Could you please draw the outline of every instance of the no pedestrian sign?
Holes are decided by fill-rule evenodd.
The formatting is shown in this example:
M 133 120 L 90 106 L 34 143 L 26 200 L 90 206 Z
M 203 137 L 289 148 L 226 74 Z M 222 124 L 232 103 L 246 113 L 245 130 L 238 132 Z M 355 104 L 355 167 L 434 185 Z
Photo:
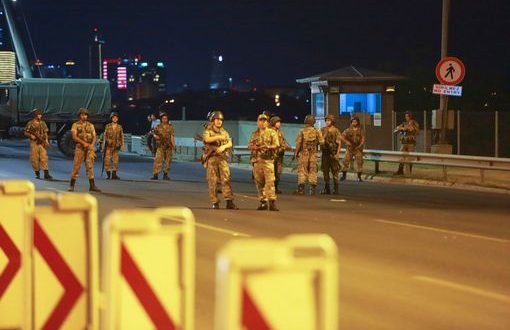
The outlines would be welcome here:
M 433 94 L 445 95 L 450 96 L 461 96 L 462 94 L 462 86 L 456 86 L 446 85 L 434 84 L 433 87 Z
M 440 83 L 444 85 L 458 85 L 464 79 L 466 71 L 463 62 L 459 59 L 455 57 L 445 57 L 437 64 L 436 69 L 436 76 Z

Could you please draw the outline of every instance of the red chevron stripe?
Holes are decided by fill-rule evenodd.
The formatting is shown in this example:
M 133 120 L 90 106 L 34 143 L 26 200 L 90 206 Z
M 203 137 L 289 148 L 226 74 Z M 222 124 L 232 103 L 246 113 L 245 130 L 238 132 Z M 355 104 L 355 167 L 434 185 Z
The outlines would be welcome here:
M 156 329 L 175 330 L 177 329 L 167 312 L 152 289 L 146 278 L 145 278 L 127 249 L 123 243 L 121 243 L 121 272 L 122 274 L 133 291 L 156 328 Z
M 242 324 L 246 330 L 271 330 L 271 328 L 255 304 L 248 291 L 245 286 L 242 289 Z
M 64 288 L 64 293 L 57 305 L 43 325 L 42 330 L 55 330 L 60 328 L 72 310 L 79 298 L 85 292 L 83 287 L 64 259 L 60 254 L 36 219 L 34 220 L 34 240 L 35 246 L 52 271 Z
M 7 257 L 9 261 L 3 272 L 0 275 L 0 299 L 3 295 L 21 267 L 21 253 L 13 242 L 4 228 L 0 222 L 0 249 L 2 249 Z

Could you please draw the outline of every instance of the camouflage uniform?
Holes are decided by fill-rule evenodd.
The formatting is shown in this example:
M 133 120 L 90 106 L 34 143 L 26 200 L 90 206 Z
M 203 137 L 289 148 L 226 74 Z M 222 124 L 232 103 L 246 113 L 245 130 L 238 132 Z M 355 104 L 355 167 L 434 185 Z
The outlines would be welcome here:
M 261 132 L 259 128 L 253 133 L 250 139 L 249 146 L 252 151 L 251 158 L 251 162 L 253 166 L 253 172 L 259 200 L 262 204 L 274 202 L 277 198 L 275 190 L 275 166 L 274 162 L 275 158 L 275 154 L 279 149 L 280 146 L 279 137 L 275 130 L 268 128 Z M 257 149 L 257 147 L 262 147 L 277 148 L 275 149 Z
M 401 146 L 400 151 L 405 152 L 414 152 L 416 149 L 416 137 L 419 132 L 419 124 L 413 119 L 412 119 L 400 125 L 403 129 L 400 134 L 400 138 Z M 412 164 L 406 162 L 406 170 L 410 174 L 412 171 Z M 404 167 L 404 163 L 399 163 L 399 169 L 397 173 L 403 174 Z M 405 157 L 403 161 L 406 161 Z
M 124 143 L 123 127 L 119 124 L 110 123 L 106 125 L 105 130 L 104 136 L 105 140 L 105 153 L 104 166 L 106 171 L 112 171 L 116 172 L 118 170 L 119 156 L 119 152 Z
M 281 119 L 277 116 L 273 116 L 270 121 L 271 125 L 271 129 L 272 129 L 277 133 L 280 147 L 276 150 L 275 155 L 274 163 L 275 179 L 275 188 L 277 193 L 281 193 L 278 188 L 279 183 L 283 169 L 283 163 L 285 152 L 289 147 L 289 145 L 285 138 L 283 132 L 279 129 L 275 127 L 276 122 L 281 122 Z
M 365 135 L 364 131 L 360 126 L 356 129 L 349 127 L 342 132 L 342 135 L 345 140 L 351 143 L 351 146 L 346 146 L 346 151 L 344 159 L 342 163 L 342 170 L 347 171 L 353 158 L 355 158 L 356 162 L 356 172 L 361 173 L 363 169 L 363 147 L 361 143 Z
M 217 186 L 219 182 L 221 186 L 221 191 L 226 201 L 233 201 L 233 194 L 231 186 L 231 179 L 228 161 L 229 153 L 225 152 L 218 154 L 214 153 L 214 149 L 219 147 L 228 143 L 230 139 L 229 133 L 223 128 L 217 129 L 211 124 L 206 127 L 203 134 L 204 144 L 204 155 L 210 153 L 210 155 L 204 164 L 207 170 L 207 176 L 209 195 L 210 199 L 213 204 L 219 203 Z M 205 143 L 205 138 L 216 137 L 217 136 L 223 136 L 223 139 L 214 143 Z
M 321 171 L 322 169 L 325 184 L 325 188 L 323 193 L 328 194 L 330 193 L 329 180 L 330 182 L 330 171 L 333 176 L 334 191 L 338 194 L 338 185 L 339 181 L 340 165 L 339 160 L 335 158 L 337 152 L 341 145 L 340 131 L 334 126 L 329 127 L 325 127 L 321 129 L 321 133 L 324 139 L 324 145 L 322 146 Z
M 172 159 L 172 154 L 173 150 L 172 139 L 174 133 L 172 125 L 168 124 L 160 124 L 154 129 L 154 134 L 161 138 L 157 141 L 157 148 L 155 158 L 154 160 L 153 173 L 156 177 L 163 168 L 164 175 L 168 175 Z
M 48 136 L 48 128 L 46 124 L 43 120 L 31 119 L 27 124 L 25 128 L 25 135 L 29 136 L 32 135 L 36 137 L 35 139 L 30 139 L 30 159 L 33 169 L 37 174 L 41 169 L 47 171 L 48 169 L 48 159 L 47 152 L 45 146 Z
M 307 179 L 311 186 L 311 193 L 315 195 L 315 190 L 317 183 L 317 152 L 318 146 L 324 143 L 324 140 L 320 131 L 313 127 L 313 124 L 301 129 L 296 139 L 296 152 L 295 157 L 300 151 L 301 155 L 298 164 L 298 189 L 297 193 L 302 194 L 304 193 L 304 186 Z
M 87 176 L 89 179 L 94 179 L 94 171 L 93 169 L 95 157 L 95 151 L 88 149 L 84 148 L 82 144 L 76 143 L 74 159 L 73 164 L 73 168 L 71 178 L 75 180 L 77 179 L 81 166 L 81 165 L 85 160 L 86 172 Z M 94 125 L 87 121 L 82 122 L 78 121 L 73 124 L 71 130 L 72 131 L 76 132 L 77 137 L 85 142 L 90 144 L 94 141 L 95 131 Z

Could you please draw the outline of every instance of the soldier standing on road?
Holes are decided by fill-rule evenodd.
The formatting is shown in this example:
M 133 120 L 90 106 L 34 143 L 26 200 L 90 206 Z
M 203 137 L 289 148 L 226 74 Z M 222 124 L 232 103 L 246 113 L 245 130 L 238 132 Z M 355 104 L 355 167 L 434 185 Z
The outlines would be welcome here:
M 156 127 L 153 134 L 157 146 L 153 169 L 153 175 L 152 180 L 158 180 L 159 173 L 163 168 L 163 180 L 170 180 L 169 174 L 172 158 L 172 153 L 175 146 L 174 130 L 172 126 L 169 122 L 168 116 L 164 111 L 160 115 L 161 120 L 161 124 Z
M 322 150 L 322 164 L 321 168 L 323 173 L 324 181 L 324 189 L 320 194 L 331 194 L 330 185 L 330 172 L 332 173 L 333 179 L 333 194 L 338 194 L 339 182 L 340 164 L 339 162 L 341 146 L 341 132 L 334 126 L 335 122 L 333 114 L 325 117 L 326 127 L 322 128 L 321 132 L 325 141 L 321 148 Z
M 48 158 L 46 148 L 49 144 L 48 137 L 48 128 L 42 117 L 43 112 L 39 109 L 35 109 L 33 112 L 34 118 L 28 122 L 25 128 L 24 135 L 30 139 L 30 159 L 36 178 L 40 180 L 40 170 L 44 170 L 44 179 L 49 180 L 53 179 L 48 170 Z
M 112 112 L 110 116 L 111 120 L 111 123 L 107 124 L 105 128 L 103 146 L 102 144 L 102 149 L 104 153 L 104 166 L 106 170 L 107 179 L 118 180 L 120 179 L 117 174 L 119 162 L 119 152 L 124 144 L 124 137 L 122 125 L 118 124 L 119 116 L 117 112 Z
M 356 162 L 356 168 L 358 180 L 360 182 L 362 182 L 363 159 L 363 150 L 365 142 L 365 131 L 361 128 L 360 121 L 358 117 L 353 117 L 351 120 L 351 124 L 349 128 L 346 129 L 342 132 L 341 139 L 346 145 L 346 153 L 344 159 L 342 163 L 342 176 L 340 180 L 343 181 L 346 179 L 347 170 L 349 169 L 352 159 L 355 158 Z
M 76 144 L 73 164 L 73 168 L 71 176 L 69 191 L 74 191 L 76 182 L 80 169 L 82 163 L 85 162 L 86 172 L 90 185 L 89 190 L 91 191 L 102 192 L 95 184 L 94 179 L 94 164 L 95 154 L 96 132 L 93 124 L 88 121 L 88 110 L 81 107 L 78 114 L 80 119 L 79 121 L 73 124 L 71 130 L 73 139 Z
M 219 181 L 221 184 L 221 190 L 226 202 L 226 209 L 238 209 L 234 202 L 234 198 L 231 186 L 231 180 L 230 171 L 228 163 L 229 151 L 233 145 L 229 133 L 223 127 L 224 118 L 221 111 L 215 111 L 210 118 L 212 123 L 206 127 L 203 134 L 204 152 L 202 159 L 204 166 L 207 170 L 207 177 L 209 194 L 213 209 L 219 209 L 219 203 L 217 187 Z
M 401 145 L 400 151 L 405 152 L 414 152 L 416 149 L 416 137 L 419 132 L 419 125 L 414 118 L 411 112 L 405 112 L 405 121 L 394 130 L 400 133 L 400 137 Z M 396 175 L 404 175 L 404 163 L 400 163 Z M 412 171 L 412 164 L 408 163 L 406 167 L 410 175 Z
M 275 174 L 275 190 L 278 195 L 282 193 L 278 188 L 280 180 L 283 170 L 283 165 L 284 155 L 286 150 L 290 150 L 290 147 L 286 140 L 284 135 L 280 128 L 281 128 L 281 118 L 278 116 L 273 116 L 270 120 L 270 127 L 277 133 L 279 142 L 279 147 L 275 153 L 274 168 Z
M 323 144 L 324 140 L 320 131 L 314 128 L 315 118 L 313 115 L 306 115 L 304 122 L 306 126 L 300 130 L 296 139 L 296 149 L 293 158 L 294 161 L 301 153 L 298 164 L 298 188 L 295 192 L 295 194 L 304 195 L 305 191 L 305 184 L 307 180 L 310 184 L 310 195 L 316 195 L 317 177 L 317 152 L 318 146 Z
M 249 144 L 249 148 L 251 151 L 251 161 L 253 165 L 253 172 L 259 200 L 260 204 L 257 210 L 262 210 L 279 211 L 276 205 L 275 178 L 275 156 L 280 147 L 278 134 L 275 130 L 268 128 L 269 116 L 262 114 L 257 117 L 257 124 L 258 128 L 251 136 Z
M 147 135 L 147 144 L 154 158 L 156 150 L 156 145 L 155 143 L 153 134 L 156 127 L 161 123 L 160 119 L 157 119 L 156 115 L 153 112 L 148 118 L 148 119 L 151 124 L 150 130 Z

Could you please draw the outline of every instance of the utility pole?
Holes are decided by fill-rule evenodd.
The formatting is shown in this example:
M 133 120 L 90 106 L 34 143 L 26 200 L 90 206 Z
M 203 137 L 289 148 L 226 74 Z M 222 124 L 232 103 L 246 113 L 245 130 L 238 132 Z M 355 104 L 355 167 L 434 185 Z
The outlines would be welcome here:
M 441 60 L 448 56 L 448 32 L 450 4 L 450 0 L 443 0 L 442 5 L 442 26 L 441 49 Z M 440 102 L 439 109 L 441 113 L 441 127 L 439 139 L 439 144 L 447 144 L 447 132 L 448 128 L 447 124 L 448 120 L 448 96 L 444 95 L 440 95 Z

